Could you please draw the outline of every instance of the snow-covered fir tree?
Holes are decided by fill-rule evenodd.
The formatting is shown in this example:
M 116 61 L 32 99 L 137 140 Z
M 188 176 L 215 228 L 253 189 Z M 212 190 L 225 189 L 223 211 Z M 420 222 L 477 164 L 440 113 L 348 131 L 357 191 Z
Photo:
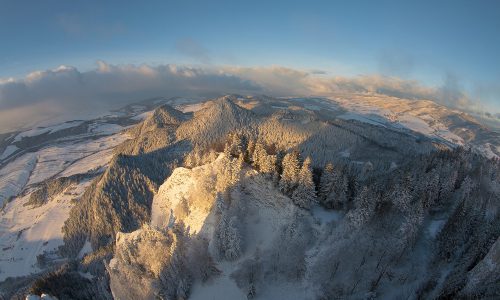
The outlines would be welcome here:
M 315 186 L 313 181 L 313 177 L 311 163 L 312 162 L 310 157 L 307 157 L 304 162 L 300 170 L 298 178 L 298 184 L 293 192 L 291 197 L 294 203 L 300 207 L 305 209 L 309 209 L 313 203 L 317 201 Z
M 394 187 L 394 190 L 392 194 L 390 194 L 390 198 L 394 204 L 402 213 L 406 213 L 410 211 L 411 209 L 411 205 L 412 197 L 407 188 L 399 184 Z
M 258 170 L 260 170 L 267 154 L 267 152 L 262 142 L 258 141 L 257 141 L 255 145 L 254 150 L 252 154 L 252 160 L 254 168 Z
M 228 192 L 228 188 L 234 188 L 238 186 L 241 176 L 241 172 L 243 165 L 243 161 L 242 157 L 238 158 L 233 158 L 229 155 L 224 154 L 224 157 L 222 157 L 219 170 L 218 171 L 216 185 L 216 192 Z
M 279 187 L 282 192 L 286 194 L 290 195 L 297 185 L 299 181 L 300 166 L 299 155 L 297 151 L 293 151 L 286 154 L 283 159 L 282 164 L 282 171 L 281 178 L 279 183 Z
M 354 201 L 355 209 L 351 210 L 347 215 L 348 220 L 349 220 L 351 225 L 355 228 L 359 228 L 363 225 L 368 221 L 369 221 L 373 214 L 376 204 L 376 200 L 371 192 L 368 187 L 364 186 L 361 191 L 356 197 Z
M 216 253 L 219 259 L 225 259 L 231 261 L 236 260 L 240 256 L 242 251 L 241 246 L 241 236 L 239 232 L 238 223 L 236 216 L 231 217 L 228 221 L 227 211 L 225 211 L 220 217 L 218 224 L 214 233 L 214 240 Z
M 334 182 L 335 178 L 334 173 L 334 169 L 333 164 L 329 163 L 325 166 L 325 167 L 321 176 L 319 189 L 318 194 L 318 198 L 322 204 L 328 207 L 328 203 L 327 198 L 333 190 Z
M 255 141 L 254 139 L 250 139 L 248 142 L 247 148 L 245 154 L 246 154 L 245 158 L 247 163 L 252 163 L 253 155 L 255 147 Z
M 236 216 L 233 216 L 227 225 L 226 232 L 224 236 L 226 240 L 225 241 L 225 258 L 230 261 L 233 261 L 240 257 L 242 250 L 241 240 L 241 236 L 238 227 L 238 221 Z
M 334 167 L 330 162 L 326 166 L 321 177 L 318 197 L 320 202 L 327 208 L 333 208 L 340 209 L 344 207 L 347 202 L 348 190 L 348 180 L 347 175 L 342 172 Z
M 275 180 L 277 176 L 277 169 L 276 167 L 277 159 L 276 155 L 265 155 L 262 160 L 260 166 L 260 172 L 267 176 L 270 179 Z

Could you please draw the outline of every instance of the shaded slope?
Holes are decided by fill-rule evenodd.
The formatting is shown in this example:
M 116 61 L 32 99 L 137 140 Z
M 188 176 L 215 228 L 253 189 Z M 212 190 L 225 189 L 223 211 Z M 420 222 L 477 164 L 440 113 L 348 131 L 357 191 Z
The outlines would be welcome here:
M 116 152 L 127 154 L 134 154 L 134 155 L 151 152 L 167 146 L 175 140 L 175 130 L 187 117 L 181 112 L 166 104 L 157 108 L 156 108 L 152 114 L 142 122 L 130 130 L 129 133 L 133 135 L 134 139 L 129 140 L 118 148 Z

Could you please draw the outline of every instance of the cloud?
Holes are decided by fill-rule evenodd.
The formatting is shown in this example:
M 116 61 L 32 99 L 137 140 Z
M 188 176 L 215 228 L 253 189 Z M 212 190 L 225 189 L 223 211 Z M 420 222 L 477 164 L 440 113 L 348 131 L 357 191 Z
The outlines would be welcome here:
M 315 69 L 313 69 L 309 71 L 311 74 L 316 75 L 324 75 L 328 74 L 328 72 L 323 70 Z
M 99 61 L 95 69 L 83 72 L 73 67 L 63 66 L 50 70 L 34 72 L 21 79 L 10 79 L 0 80 L 0 132 L 4 132 L 20 126 L 26 126 L 53 116 L 66 116 L 75 118 L 75 112 L 102 112 L 131 102 L 154 97 L 190 96 L 203 97 L 214 97 L 228 93 L 249 94 L 266 94 L 274 96 L 329 96 L 334 97 L 340 93 L 344 95 L 351 93 L 376 93 L 399 98 L 432 100 L 452 107 L 467 108 L 470 104 L 467 97 L 461 90 L 456 78 L 450 75 L 446 78 L 442 87 L 431 87 L 421 86 L 418 82 L 380 75 L 360 76 L 351 78 L 343 77 L 330 77 L 315 72 L 298 70 L 279 66 L 261 67 L 236 67 L 232 66 L 220 67 L 211 66 L 195 67 L 172 65 L 151 66 L 147 65 L 113 65 Z
M 260 91 L 260 87 L 250 81 L 216 70 L 208 70 L 183 66 L 169 65 L 163 65 L 155 67 L 144 65 L 111 65 L 104 62 L 98 62 L 97 68 L 83 73 L 74 67 L 62 66 L 52 70 L 32 72 L 24 78 L 16 80 L 9 79 L 0 82 L 0 113 L 12 112 L 15 118 L 0 118 L 0 131 L 4 132 L 25 124 L 24 119 L 29 116 L 32 121 L 36 116 L 36 110 L 40 112 L 38 120 L 46 120 L 47 110 L 39 111 L 43 102 L 51 105 L 59 113 L 70 113 L 83 110 L 87 111 L 109 109 L 131 102 L 153 97 L 192 96 L 212 97 L 229 93 L 255 93 Z M 16 120 L 20 122 L 11 122 Z
M 226 67 L 222 70 L 227 73 L 252 82 L 259 86 L 262 90 L 262 93 L 264 93 L 276 96 L 305 96 L 313 93 L 309 82 L 312 75 L 308 72 L 279 66 L 272 66 L 268 67 Z
M 443 83 L 437 90 L 439 102 L 446 106 L 462 108 L 471 106 L 470 100 L 465 94 L 461 86 L 458 77 L 454 74 L 449 72 L 445 74 L 443 79 Z

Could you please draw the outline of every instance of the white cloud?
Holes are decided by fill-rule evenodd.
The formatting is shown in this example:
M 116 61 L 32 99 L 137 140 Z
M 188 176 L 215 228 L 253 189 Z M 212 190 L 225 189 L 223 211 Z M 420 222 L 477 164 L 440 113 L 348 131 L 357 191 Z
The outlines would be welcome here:
M 99 61 L 95 69 L 84 72 L 69 66 L 61 66 L 52 70 L 34 72 L 21 79 L 12 79 L 0 80 L 0 132 L 4 132 L 25 124 L 28 117 L 31 124 L 37 120 L 44 120 L 50 115 L 70 114 L 84 110 L 93 111 L 112 108 L 127 103 L 152 97 L 193 96 L 212 97 L 229 93 L 250 94 L 267 94 L 275 96 L 333 96 L 338 93 L 377 93 L 409 99 L 426 99 L 464 108 L 468 105 L 464 94 L 458 91 L 456 85 L 448 83 L 442 88 L 431 88 L 422 86 L 417 82 L 376 75 L 351 78 L 341 77 L 329 77 L 322 74 L 277 66 L 265 67 L 194 67 L 171 65 L 150 66 L 146 65 L 112 65 Z

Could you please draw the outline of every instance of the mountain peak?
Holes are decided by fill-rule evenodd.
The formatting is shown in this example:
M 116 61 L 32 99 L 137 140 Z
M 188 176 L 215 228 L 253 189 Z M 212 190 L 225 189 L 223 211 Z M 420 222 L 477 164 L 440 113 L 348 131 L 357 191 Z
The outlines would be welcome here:
M 234 101 L 237 99 L 233 96 L 229 95 L 215 99 L 203 109 L 195 113 L 194 118 L 186 122 L 182 123 L 177 132 L 179 138 L 186 138 L 190 139 L 197 144 L 202 143 L 210 143 L 218 140 L 226 136 L 230 131 L 240 129 L 251 125 L 256 121 L 256 117 L 253 112 L 237 105 Z
M 158 127 L 164 127 L 168 125 L 178 125 L 186 119 L 183 113 L 167 104 L 164 104 L 154 110 L 153 114 L 147 118 L 144 124 L 149 127 L 151 126 Z

